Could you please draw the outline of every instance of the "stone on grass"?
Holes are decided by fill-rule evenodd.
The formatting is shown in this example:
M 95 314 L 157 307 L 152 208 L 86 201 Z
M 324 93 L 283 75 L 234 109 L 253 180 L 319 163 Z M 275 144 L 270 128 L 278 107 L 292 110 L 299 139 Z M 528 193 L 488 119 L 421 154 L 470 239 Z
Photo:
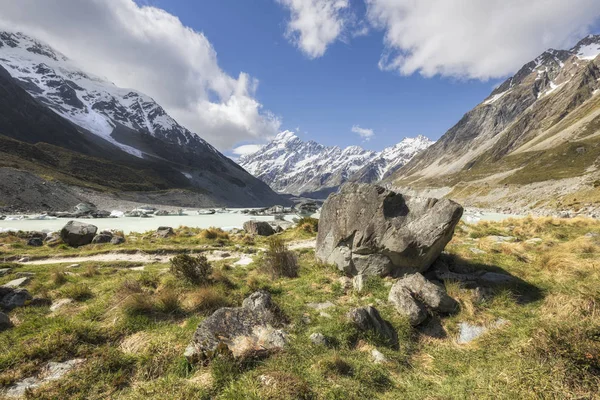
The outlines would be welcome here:
M 58 310 L 64 306 L 69 304 L 73 303 L 73 299 L 67 298 L 63 298 L 65 299 L 59 299 L 53 302 L 51 306 L 50 307 L 50 311 L 54 312 Z
M 372 349 L 371 353 L 374 363 L 379 364 L 384 363 L 388 360 L 387 359 L 383 353 L 376 349 Z
M 354 277 L 352 282 L 354 290 L 359 293 L 363 291 L 366 279 L 365 275 L 361 274 L 359 274 Z
M 28 390 L 33 390 L 49 382 L 58 380 L 85 361 L 82 359 L 74 359 L 63 362 L 48 362 L 39 375 L 21 380 L 10 386 L 6 392 L 5 392 L 8 397 L 23 397 Z
M 212 358 L 222 352 L 229 353 L 238 358 L 263 355 L 273 351 L 281 350 L 287 342 L 287 333 L 281 329 L 284 321 L 277 306 L 273 304 L 269 293 L 265 291 L 257 291 L 244 300 L 241 307 L 232 308 L 228 307 L 220 309 L 201 322 L 193 336 L 192 341 L 186 350 L 184 355 L 191 362 Z
M 101 244 L 110 243 L 112 239 L 112 235 L 102 233 L 95 236 L 92 241 L 93 244 Z
M 174 230 L 170 227 L 159 227 L 155 233 L 154 234 L 155 237 L 163 238 L 167 238 L 175 235 L 175 234 Z
M 467 322 L 463 322 L 459 323 L 459 336 L 457 340 L 457 344 L 466 344 L 471 342 L 481 336 L 487 332 L 491 329 L 496 329 L 501 327 L 507 324 L 508 322 L 507 320 L 500 318 L 494 322 L 488 327 L 481 325 L 474 325 Z
M 13 288 L 18 288 L 23 286 L 28 283 L 31 279 L 31 276 L 24 276 L 22 277 L 11 281 L 1 286 L 5 287 L 15 289 Z
M 70 221 L 60 230 L 60 236 L 63 242 L 73 247 L 83 246 L 91 243 L 95 236 L 98 229 L 96 226 L 76 221 Z
M 12 323 L 9 317 L 5 313 L 1 312 L 0 313 L 0 332 L 11 327 L 12 327 Z
M 114 236 L 113 236 L 110 242 L 111 244 L 116 245 L 117 245 L 125 243 L 125 238 L 122 236 L 116 235 Z
M 338 279 L 338 281 L 343 291 L 346 292 L 352 289 L 353 287 L 353 280 L 350 278 L 343 276 Z
M 440 254 L 453 235 L 455 227 L 462 215 L 463 209 L 459 204 L 447 199 L 429 199 L 405 196 L 377 186 L 367 184 L 349 183 L 344 185 L 338 193 L 330 195 L 322 207 L 320 216 L 316 247 L 316 256 L 320 261 L 337 265 L 339 269 L 349 275 L 384 275 L 401 276 L 407 273 L 421 272 L 427 270 Z
M 243 225 L 243 229 L 248 233 L 253 235 L 266 236 L 270 236 L 276 233 L 272 226 L 268 222 L 264 221 L 256 221 L 252 220 L 250 221 L 246 221 Z
M 0 277 L 8 274 L 13 270 L 11 268 L 1 268 L 0 271 Z
M 510 275 L 492 272 L 487 272 L 482 275 L 478 277 L 478 280 L 484 283 L 493 284 L 503 284 L 512 282 L 515 278 Z
M 4 286 L 0 286 L 0 309 L 8 310 L 9 311 L 17 307 L 21 307 L 25 305 L 29 301 L 33 299 L 31 295 L 26 289 L 20 288 L 15 289 Z
M 309 338 L 311 342 L 315 345 L 328 346 L 329 342 L 325 336 L 321 333 L 312 333 Z
M 349 311 L 346 318 L 357 327 L 361 331 L 366 332 L 370 331 L 374 332 L 387 341 L 392 346 L 398 346 L 398 338 L 397 333 L 391 324 L 383 319 L 376 308 L 370 306 L 365 307 L 356 308 Z
M 398 280 L 392 287 L 388 297 L 388 301 L 393 304 L 398 312 L 402 315 L 407 316 L 412 326 L 416 326 L 424 322 L 428 314 L 428 309 L 432 311 L 443 313 L 452 313 L 457 309 L 458 303 L 446 293 L 445 289 L 431 282 L 419 273 L 415 273 Z
M 27 242 L 27 245 L 30 246 L 35 247 L 39 247 L 43 246 L 43 239 L 39 237 L 32 237 L 34 238 L 30 238 Z

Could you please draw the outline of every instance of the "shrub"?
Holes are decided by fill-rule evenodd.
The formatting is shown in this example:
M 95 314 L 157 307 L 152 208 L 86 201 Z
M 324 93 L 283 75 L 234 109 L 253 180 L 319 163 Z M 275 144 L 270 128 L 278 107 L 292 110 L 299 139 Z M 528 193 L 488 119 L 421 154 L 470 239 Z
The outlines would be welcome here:
M 77 301 L 83 301 L 92 298 L 93 294 L 89 286 L 83 283 L 75 283 L 64 286 L 61 292 L 63 296 L 73 299 Z
M 293 278 L 297 277 L 299 268 L 296 256 L 293 252 L 288 249 L 284 241 L 280 237 L 273 236 L 268 239 L 268 248 L 265 254 L 263 268 L 266 273 L 270 274 L 272 278 L 286 277 Z
M 219 228 L 210 227 L 210 228 L 203 230 L 200 234 L 201 237 L 205 239 L 213 240 L 217 239 L 228 240 L 229 238 L 229 234 L 221 229 Z
M 210 276 L 212 272 L 212 266 L 208 261 L 206 257 L 201 255 L 197 257 L 182 254 L 176 256 L 171 259 L 171 273 L 177 277 L 184 279 L 194 284 L 204 285 L 210 283 Z
M 56 270 L 51 274 L 51 279 L 54 285 L 56 286 L 60 286 L 66 283 L 67 282 L 67 278 L 65 273 L 61 270 Z
M 99 274 L 97 267 L 94 265 L 88 265 L 85 271 L 81 273 L 82 276 L 90 278 L 94 276 Z
M 122 307 L 125 313 L 131 316 L 140 315 L 147 315 L 152 313 L 154 309 L 154 305 L 151 299 L 147 294 L 139 293 L 135 293 L 125 299 L 123 303 Z
M 119 292 L 126 295 L 134 293 L 140 293 L 144 292 L 139 282 L 132 279 L 127 279 L 122 282 L 120 289 L 119 287 Z
M 152 288 L 157 288 L 159 283 L 160 279 L 158 274 L 154 272 L 142 271 L 137 280 L 141 285 L 146 286 Z
M 165 313 L 169 314 L 173 314 L 181 311 L 181 303 L 179 295 L 175 291 L 171 289 L 166 289 L 158 293 L 156 297 L 156 305 L 157 309 Z
M 297 225 L 300 229 L 306 232 L 313 233 L 319 232 L 318 231 L 318 224 L 319 220 L 315 218 L 309 217 L 304 217 L 299 220 L 298 219 Z

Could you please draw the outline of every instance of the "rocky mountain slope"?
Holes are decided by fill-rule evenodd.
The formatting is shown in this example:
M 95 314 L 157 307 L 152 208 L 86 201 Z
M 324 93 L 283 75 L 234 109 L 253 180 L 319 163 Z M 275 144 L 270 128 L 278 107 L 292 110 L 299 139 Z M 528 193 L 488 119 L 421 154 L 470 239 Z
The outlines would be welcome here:
M 379 152 L 368 151 L 357 146 L 351 146 L 344 149 L 324 146 L 313 141 L 304 142 L 290 131 L 281 133 L 272 141 L 256 153 L 241 157 L 239 161 L 241 166 L 277 191 L 299 195 L 325 197 L 347 181 L 354 181 L 368 183 L 381 180 L 402 166 L 416 154 L 434 143 L 425 137 L 407 138 L 396 145 Z
M 105 80 L 86 73 L 76 67 L 63 55 L 37 40 L 20 33 L 0 32 L 0 80 L 5 90 L 0 94 L 0 101 L 8 104 L 9 109 L 0 110 L 0 133 L 15 140 L 37 146 L 48 144 L 60 147 L 45 153 L 68 152 L 73 158 L 92 157 L 103 160 L 116 171 L 132 169 L 131 179 L 123 181 L 119 175 L 102 173 L 102 167 L 91 173 L 84 168 L 75 168 L 62 162 L 59 178 L 69 178 L 73 183 L 122 190 L 158 190 L 184 188 L 199 193 L 210 205 L 247 206 L 269 205 L 286 202 L 265 184 L 252 176 L 201 138 L 180 125 L 166 113 L 164 109 L 151 98 L 134 90 L 120 88 Z M 12 148 L 6 150 L 3 159 L 12 158 L 12 166 L 27 168 L 26 163 L 20 163 L 14 149 L 16 142 L 4 141 L 5 145 Z M 36 159 L 39 169 L 46 168 Z M 21 146 L 31 153 L 32 147 Z M 30 161 L 30 153 L 24 160 Z
M 386 179 L 388 185 L 422 192 L 436 190 L 437 195 L 443 194 L 460 200 L 467 204 L 485 207 L 570 207 L 575 208 L 594 207 L 600 196 L 597 192 L 598 166 L 600 150 L 600 37 L 591 35 L 582 40 L 570 50 L 549 50 L 525 65 L 513 76 L 496 88 L 490 96 L 468 113 L 434 144 Z

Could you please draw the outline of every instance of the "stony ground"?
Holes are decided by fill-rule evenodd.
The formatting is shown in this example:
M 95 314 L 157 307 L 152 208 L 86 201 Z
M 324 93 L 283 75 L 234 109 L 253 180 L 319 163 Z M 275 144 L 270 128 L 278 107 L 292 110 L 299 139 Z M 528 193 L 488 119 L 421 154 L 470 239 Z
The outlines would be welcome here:
M 129 235 L 124 245 L 89 245 L 74 250 L 65 246 L 31 248 L 17 235 L 0 236 L 0 284 L 26 277 L 24 286 L 35 298 L 32 304 L 7 312 L 13 326 L 0 333 L 0 389 L 4 394 L 30 398 L 209 399 L 349 399 L 580 398 L 600 398 L 600 224 L 592 220 L 525 219 L 460 226 L 443 259 L 460 272 L 488 271 L 512 276 L 509 280 L 476 289 L 457 281 L 445 281 L 447 292 L 461 303 L 458 314 L 431 319 L 423 326 L 415 329 L 386 302 L 393 279 L 370 278 L 360 293 L 351 288 L 335 268 L 315 262 L 312 246 L 315 234 L 307 225 L 279 234 L 297 254 L 300 268 L 298 278 L 273 278 L 262 269 L 266 240 L 238 234 L 180 228 L 172 238 L 160 239 L 150 233 Z M 224 356 L 203 364 L 189 364 L 183 354 L 199 322 L 222 306 L 239 306 L 244 298 L 257 289 L 268 290 L 289 321 L 290 341 L 285 350 L 267 357 L 237 361 Z M 378 337 L 358 332 L 345 318 L 350 308 L 373 304 L 398 333 L 399 348 L 390 348 Z M 213 269 L 210 286 L 196 286 L 178 279 L 170 272 L 168 258 L 182 252 L 209 254 Z M 314 345 L 309 338 L 318 332 L 328 339 L 328 345 Z M 26 257 L 34 263 L 16 263 Z

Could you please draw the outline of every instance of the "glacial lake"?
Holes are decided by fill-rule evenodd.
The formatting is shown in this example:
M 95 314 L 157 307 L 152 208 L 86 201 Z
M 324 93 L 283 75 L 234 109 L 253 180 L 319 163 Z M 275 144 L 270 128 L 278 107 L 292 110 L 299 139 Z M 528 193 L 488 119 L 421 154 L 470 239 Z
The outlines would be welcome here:
M 71 219 L 67 218 L 51 219 L 36 219 L 6 220 L 0 221 L 0 232 L 9 230 L 18 231 L 44 231 L 48 232 L 59 231 L 69 220 L 74 220 L 95 225 L 101 230 L 110 229 L 120 230 L 127 234 L 131 232 L 144 232 L 154 230 L 161 226 L 169 226 L 175 228 L 182 226 L 201 228 L 217 227 L 226 230 L 237 228 L 242 228 L 243 223 L 250 220 L 263 221 L 274 221 L 274 216 L 256 216 L 237 213 L 220 213 L 209 215 L 195 215 L 195 211 L 191 211 L 186 215 L 180 215 L 156 216 L 147 218 L 133 217 L 89 219 Z M 286 215 L 285 219 L 291 222 L 293 218 L 299 218 L 295 215 Z
M 195 211 L 187 211 L 187 215 L 156 216 L 148 218 L 130 217 L 95 219 L 75 219 L 82 222 L 93 224 L 101 230 L 109 229 L 121 230 L 126 234 L 133 232 L 143 232 L 155 230 L 160 226 L 169 226 L 175 228 L 182 226 L 200 228 L 217 227 L 226 230 L 237 228 L 242 228 L 243 223 L 249 220 L 266 221 L 274 221 L 274 216 L 256 216 L 239 213 L 241 210 L 231 210 L 231 213 L 218 213 L 210 215 L 197 215 Z M 65 218 L 59 219 L 34 219 L 6 220 L 0 221 L 0 231 L 43 231 L 50 232 L 59 230 L 71 219 Z M 475 223 L 479 221 L 499 221 L 510 218 L 519 218 L 523 216 L 497 213 L 489 213 L 471 212 L 467 210 L 463 216 L 463 221 L 467 223 Z M 284 216 L 287 221 L 291 221 L 298 216 L 292 214 Z

